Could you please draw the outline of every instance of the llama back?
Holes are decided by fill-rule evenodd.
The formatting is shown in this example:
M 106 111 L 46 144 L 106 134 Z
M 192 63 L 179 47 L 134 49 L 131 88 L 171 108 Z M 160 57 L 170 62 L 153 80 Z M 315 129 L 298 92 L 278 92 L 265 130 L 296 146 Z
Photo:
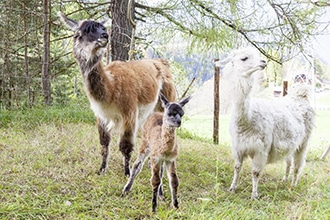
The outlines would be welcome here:
M 166 69 L 167 67 L 163 65 L 159 65 L 156 60 L 150 59 L 145 59 L 143 60 L 139 60 L 127 62 L 121 61 L 115 61 L 109 64 L 105 69 L 108 74 L 108 77 L 116 83 L 118 88 L 123 89 L 130 90 L 134 91 L 134 95 L 136 95 L 138 103 L 143 105 L 151 102 L 155 99 L 154 95 L 158 96 L 159 91 L 163 86 L 163 77 L 162 79 L 163 72 L 167 72 L 170 74 Z M 125 91 L 117 91 L 122 93 Z
M 141 77 L 147 77 L 146 72 L 155 74 L 155 76 L 158 80 L 160 91 L 170 102 L 174 102 L 176 98 L 176 93 L 175 86 L 172 75 L 170 71 L 170 66 L 168 62 L 164 59 L 158 58 L 153 59 L 146 59 L 127 62 L 119 61 L 114 61 L 107 67 L 110 71 L 114 68 L 121 68 L 123 73 L 124 74 L 128 71 L 133 71 Z M 159 100 L 155 107 L 155 111 L 164 111 Z M 150 85 L 146 84 L 141 87 L 143 89 Z M 132 85 L 127 85 L 128 88 Z M 145 80 L 139 80 L 143 82 Z M 147 95 L 149 94 L 144 94 Z
M 311 103 L 311 99 L 313 94 L 313 90 L 312 86 L 305 83 L 294 83 L 290 89 L 288 93 L 288 96 L 293 98 L 302 99 L 308 101 L 310 105 Z
M 312 105 L 312 100 L 313 90 L 312 86 L 307 84 L 308 83 L 294 83 L 289 92 L 288 97 L 295 101 L 297 103 L 298 107 L 297 107 L 301 113 L 304 122 L 306 135 L 303 141 L 307 142 L 311 134 L 311 132 L 314 126 L 315 118 L 315 111 Z
M 288 98 L 290 98 L 296 102 L 294 103 L 297 103 L 299 109 L 300 109 L 302 116 L 303 114 L 304 121 L 307 131 L 311 131 L 313 126 L 314 126 L 315 115 L 315 111 L 312 105 L 312 102 L 313 90 L 312 86 L 305 83 L 295 83 L 293 85 L 289 91 Z

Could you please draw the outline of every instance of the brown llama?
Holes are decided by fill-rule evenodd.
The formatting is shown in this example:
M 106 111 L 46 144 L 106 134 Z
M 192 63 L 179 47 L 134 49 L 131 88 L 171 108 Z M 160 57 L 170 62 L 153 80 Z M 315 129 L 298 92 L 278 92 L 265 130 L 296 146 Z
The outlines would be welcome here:
M 152 211 L 156 212 L 158 195 L 164 201 L 162 186 L 162 180 L 163 168 L 164 164 L 168 176 L 172 200 L 172 205 L 176 208 L 178 208 L 177 192 L 179 184 L 179 180 L 176 171 L 176 160 L 178 153 L 178 146 L 176 138 L 176 128 L 181 126 L 181 119 L 184 114 L 182 107 L 190 101 L 190 96 L 181 100 L 180 102 L 170 102 L 160 93 L 161 100 L 165 109 L 164 113 L 159 112 L 155 112 L 150 115 L 143 127 L 142 142 L 140 147 L 139 154 L 132 168 L 132 171 L 129 179 L 122 192 L 122 196 L 124 196 L 130 191 L 136 177 L 142 169 L 145 161 L 150 154 L 150 160 L 152 175 L 151 179 L 152 191 Z
M 102 146 L 102 163 L 98 173 L 100 174 L 105 172 L 108 164 L 111 136 L 113 131 L 117 130 L 119 134 L 119 148 L 124 158 L 124 169 L 126 177 L 130 175 L 129 165 L 135 142 L 136 135 L 138 128 L 155 109 L 160 91 L 171 101 L 175 101 L 175 89 L 168 63 L 162 59 L 149 59 L 125 62 L 121 61 L 115 61 L 104 67 L 101 62 L 109 37 L 104 26 L 105 22 L 98 22 L 90 20 L 76 21 L 67 17 L 60 12 L 57 13 L 63 23 L 70 29 L 75 32 L 73 38 L 73 52 L 81 71 L 85 88 L 91 107 L 97 118 L 98 129 L 100 142 Z

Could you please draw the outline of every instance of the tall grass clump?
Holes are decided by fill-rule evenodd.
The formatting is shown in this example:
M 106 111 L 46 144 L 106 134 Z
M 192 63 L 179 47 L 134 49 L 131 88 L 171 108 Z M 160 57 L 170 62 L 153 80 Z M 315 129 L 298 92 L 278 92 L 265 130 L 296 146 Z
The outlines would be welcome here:
M 18 129 L 32 129 L 39 125 L 53 123 L 57 124 L 70 123 L 95 123 L 95 117 L 93 113 L 90 109 L 88 103 L 84 103 L 80 101 L 72 101 L 67 105 L 55 105 L 47 107 L 43 106 L 36 106 L 31 108 L 15 109 L 7 110 L 9 109 L 2 109 L 0 113 L 0 127 L 15 127 Z

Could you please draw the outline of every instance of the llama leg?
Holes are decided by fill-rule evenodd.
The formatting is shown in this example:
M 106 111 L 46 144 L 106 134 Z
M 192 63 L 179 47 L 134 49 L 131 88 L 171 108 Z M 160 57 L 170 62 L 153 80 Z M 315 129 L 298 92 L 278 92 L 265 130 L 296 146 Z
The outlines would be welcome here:
M 289 176 L 292 163 L 293 157 L 290 157 L 286 159 L 286 170 L 285 175 L 282 180 L 284 182 L 286 182 L 288 180 L 288 176 Z
M 229 190 L 230 192 L 235 193 L 236 188 L 239 178 L 240 173 L 243 163 L 243 157 L 237 154 L 235 156 L 233 153 L 235 163 L 234 166 L 234 174 L 232 182 Z
M 133 184 L 136 176 L 139 174 L 143 167 L 144 163 L 150 152 L 150 150 L 147 146 L 147 142 L 146 141 L 142 141 L 141 149 L 142 149 L 139 154 L 138 157 L 133 165 L 131 173 L 129 179 L 124 188 L 121 196 L 123 197 L 124 196 L 130 191 Z
M 134 135 L 132 130 L 128 129 L 126 130 L 125 130 L 120 139 L 119 148 L 121 152 L 124 157 L 124 171 L 126 176 L 129 177 L 130 175 L 130 170 L 129 166 L 132 152 L 134 147 Z
M 102 163 L 100 168 L 98 172 L 99 175 L 105 173 L 106 169 L 108 165 L 109 155 L 110 147 L 110 143 L 111 139 L 110 132 L 108 132 L 104 123 L 99 119 L 97 119 L 97 123 L 98 127 L 99 137 L 100 143 L 102 147 L 101 153 L 102 157 Z
M 161 184 L 160 169 L 161 171 L 161 163 L 156 163 L 156 161 L 151 161 L 152 169 L 152 176 L 150 182 L 151 180 L 152 190 L 152 211 L 155 212 L 156 212 L 157 206 L 157 200 L 158 196 L 159 188 Z
M 267 156 L 261 153 L 254 155 L 253 159 L 252 160 L 252 192 L 251 199 L 255 199 L 258 198 L 258 183 L 263 170 L 266 164 L 267 160 Z
M 299 176 L 300 175 L 303 168 L 305 164 L 307 149 L 307 144 L 303 144 L 299 150 L 295 152 L 294 157 L 294 163 L 293 176 L 291 185 L 293 186 L 297 184 Z
M 179 184 L 179 180 L 177 176 L 176 169 L 176 162 L 174 161 L 172 162 L 166 162 L 166 169 L 169 181 L 170 188 L 171 192 L 172 202 L 173 207 L 178 208 L 178 206 L 177 193 Z
M 163 187 L 162 182 L 159 187 L 158 197 L 163 201 L 165 201 L 165 197 L 163 193 Z M 161 167 L 160 173 L 160 177 L 162 180 L 164 169 L 164 164 L 162 164 Z

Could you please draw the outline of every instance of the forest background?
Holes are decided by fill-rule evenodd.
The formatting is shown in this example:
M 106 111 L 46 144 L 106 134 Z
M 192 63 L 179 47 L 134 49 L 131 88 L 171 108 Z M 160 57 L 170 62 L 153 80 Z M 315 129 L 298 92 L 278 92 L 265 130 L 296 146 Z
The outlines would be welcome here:
M 329 58 L 324 51 L 326 40 L 318 41 L 323 37 L 329 35 L 329 3 L 325 1 L 274 1 L 270 0 L 258 1 L 235 0 L 213 1 L 190 0 L 186 1 L 127 1 L 59 1 L 55 0 L 27 1 L 0 1 L 0 28 L 0 109 L 11 109 L 47 105 L 67 105 L 70 101 L 84 98 L 80 74 L 71 52 L 71 32 L 61 25 L 56 15 L 59 10 L 75 19 L 91 19 L 100 20 L 111 19 L 109 29 L 111 40 L 105 62 L 116 60 L 140 59 L 146 57 L 165 57 L 170 61 L 178 86 L 178 94 L 182 93 L 192 79 L 197 78 L 193 86 L 195 90 L 214 75 L 213 59 L 225 57 L 231 49 L 247 46 L 256 47 L 268 60 L 267 78 L 269 83 L 280 86 L 284 77 L 291 80 L 297 72 L 297 65 L 291 62 L 298 62 L 305 72 L 316 74 L 316 87 L 323 88 L 330 79 Z M 289 71 L 284 66 L 290 66 Z

